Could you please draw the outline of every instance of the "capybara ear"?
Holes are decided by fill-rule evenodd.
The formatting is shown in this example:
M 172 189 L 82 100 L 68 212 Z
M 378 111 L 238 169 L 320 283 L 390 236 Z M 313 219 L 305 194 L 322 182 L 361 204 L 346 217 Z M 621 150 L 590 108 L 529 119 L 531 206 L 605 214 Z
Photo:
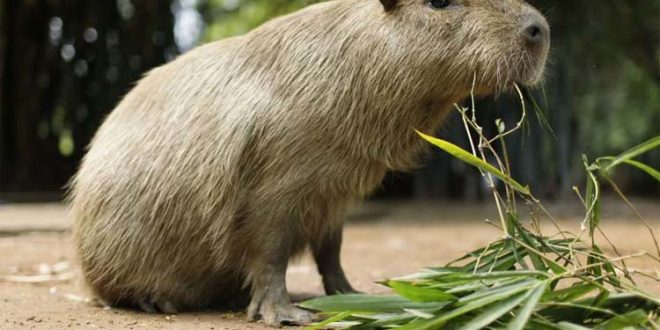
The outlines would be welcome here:
M 380 0 L 385 10 L 388 11 L 392 9 L 396 6 L 398 1 L 396 0 Z

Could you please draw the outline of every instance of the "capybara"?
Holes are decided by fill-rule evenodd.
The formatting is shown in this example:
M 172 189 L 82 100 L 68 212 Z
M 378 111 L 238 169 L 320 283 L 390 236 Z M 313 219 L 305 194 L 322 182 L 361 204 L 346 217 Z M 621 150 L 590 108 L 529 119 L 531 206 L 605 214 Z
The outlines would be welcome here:
M 534 85 L 542 78 L 550 41 L 549 25 L 540 13 L 521 0 L 335 0 L 318 4 L 270 21 L 244 35 L 203 45 L 148 73 L 113 110 L 98 130 L 71 186 L 71 211 L 75 220 L 74 233 L 84 278 L 94 295 L 109 305 L 138 307 L 151 312 L 172 312 L 245 302 L 249 320 L 263 319 L 269 325 L 309 323 L 314 315 L 291 304 L 284 280 L 289 259 L 310 247 L 328 294 L 353 292 L 340 264 L 343 214 L 349 203 L 365 196 L 378 187 L 387 170 L 407 170 L 415 166 L 426 145 L 413 130 L 434 133 L 454 104 L 468 97 L 473 88 L 478 96 L 510 91 L 513 84 Z

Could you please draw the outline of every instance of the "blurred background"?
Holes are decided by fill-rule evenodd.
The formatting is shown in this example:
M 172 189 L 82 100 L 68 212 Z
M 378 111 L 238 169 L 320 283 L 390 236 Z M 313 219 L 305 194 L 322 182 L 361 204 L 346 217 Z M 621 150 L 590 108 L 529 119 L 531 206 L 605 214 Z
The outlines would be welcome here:
M 304 0 L 175 0 L 170 1 L 124 0 L 5 0 L 0 3 L 0 201 L 46 201 L 62 199 L 65 184 L 75 171 L 93 134 L 106 116 L 143 73 L 172 59 L 199 44 L 246 32 L 272 17 L 289 12 L 316 1 Z M 514 176 L 531 186 L 536 194 L 548 198 L 559 198 L 571 193 L 571 186 L 583 183 L 581 155 L 585 154 L 590 158 L 616 154 L 660 133 L 660 0 L 621 1 L 617 0 L 537 0 L 532 3 L 547 16 L 552 26 L 553 43 L 547 78 L 544 86 L 533 92 L 536 103 L 545 116 L 533 115 L 523 133 L 510 140 Z M 438 151 L 428 159 L 425 167 L 412 174 L 391 173 L 375 198 L 480 200 L 484 195 L 484 186 L 478 172 Z M 511 128 L 521 115 L 517 98 L 502 96 L 494 100 L 479 100 L 478 116 L 485 127 L 493 131 L 495 118 L 502 118 Z M 617 172 L 617 179 L 627 193 L 656 198 L 660 195 L 660 184 L 633 170 Z M 467 142 L 456 115 L 438 135 L 467 148 Z M 660 168 L 660 152 L 652 152 L 639 159 L 655 168 Z

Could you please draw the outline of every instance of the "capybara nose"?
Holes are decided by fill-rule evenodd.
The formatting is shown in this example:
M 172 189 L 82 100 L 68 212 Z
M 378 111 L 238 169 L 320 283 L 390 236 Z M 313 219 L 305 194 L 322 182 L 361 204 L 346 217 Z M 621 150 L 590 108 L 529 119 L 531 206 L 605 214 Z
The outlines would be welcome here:
M 548 24 L 544 18 L 539 14 L 535 13 L 531 13 L 525 16 L 523 27 L 523 31 L 524 37 L 530 46 L 538 47 L 542 46 L 549 41 L 549 35 L 550 33 Z

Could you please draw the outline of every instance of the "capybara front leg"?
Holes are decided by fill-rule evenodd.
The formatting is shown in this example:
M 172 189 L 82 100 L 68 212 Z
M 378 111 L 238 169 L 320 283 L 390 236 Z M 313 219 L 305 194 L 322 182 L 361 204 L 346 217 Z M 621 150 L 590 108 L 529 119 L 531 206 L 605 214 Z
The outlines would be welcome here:
M 316 262 L 319 273 L 321 274 L 325 291 L 327 295 L 353 293 L 357 292 L 351 285 L 347 279 L 342 268 L 340 260 L 340 253 L 342 241 L 342 235 L 343 227 L 339 226 L 328 233 L 321 239 L 311 242 L 312 251 Z

